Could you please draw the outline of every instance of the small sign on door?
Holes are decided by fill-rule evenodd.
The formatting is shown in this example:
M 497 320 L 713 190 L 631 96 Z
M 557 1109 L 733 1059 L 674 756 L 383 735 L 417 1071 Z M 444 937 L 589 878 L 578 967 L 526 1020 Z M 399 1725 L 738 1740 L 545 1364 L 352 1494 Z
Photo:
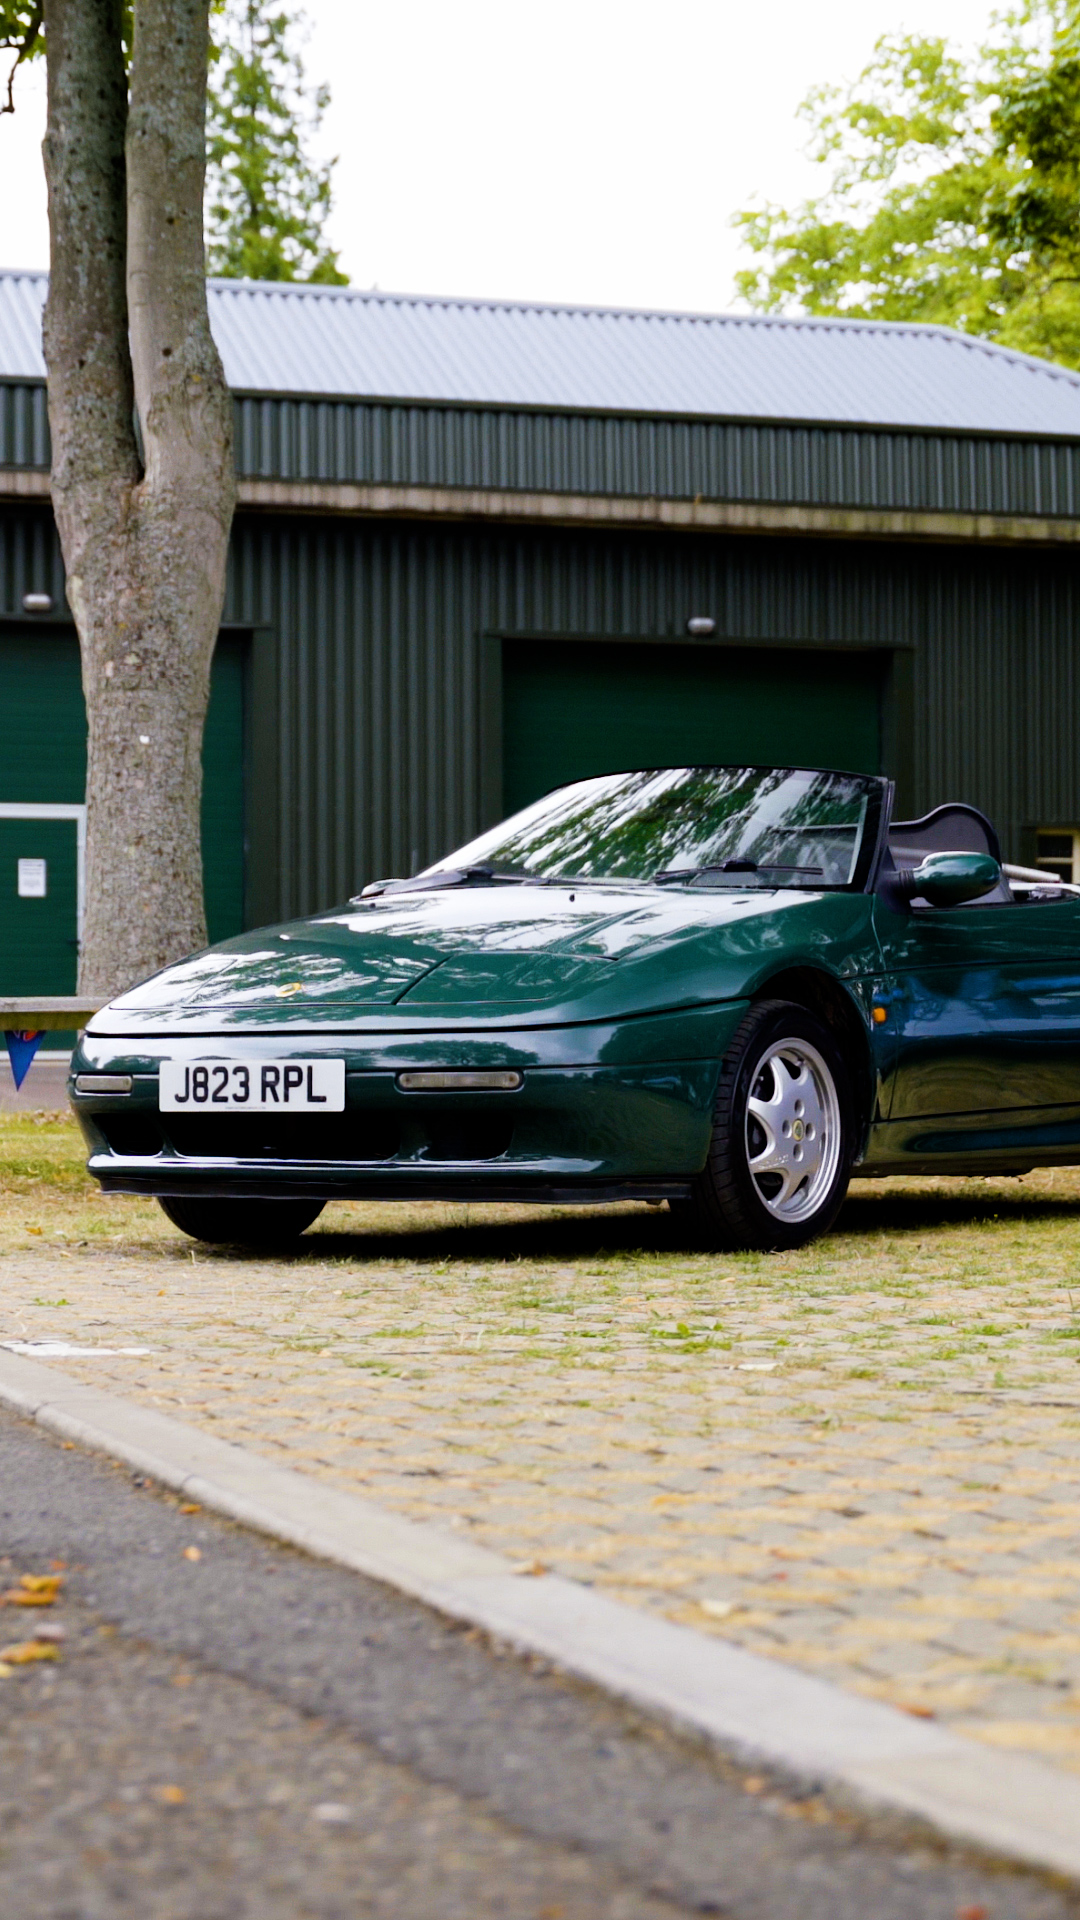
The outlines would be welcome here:
M 19 858 L 17 864 L 17 886 L 18 896 L 24 898 L 44 898 L 47 893 L 47 861 L 41 858 Z

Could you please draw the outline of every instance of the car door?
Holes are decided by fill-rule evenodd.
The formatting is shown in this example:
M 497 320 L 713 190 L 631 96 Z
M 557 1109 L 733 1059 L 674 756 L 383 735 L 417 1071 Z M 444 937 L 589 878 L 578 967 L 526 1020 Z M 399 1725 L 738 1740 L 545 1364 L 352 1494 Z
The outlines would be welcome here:
M 943 1123 L 924 1139 L 924 1151 L 1002 1152 L 1006 1136 L 1033 1149 L 1067 1144 L 1060 1130 L 1080 1138 L 1080 897 L 1068 896 L 1054 900 L 976 902 L 960 908 L 898 907 L 876 900 L 875 919 L 885 970 L 884 1004 L 893 1040 L 892 1067 L 886 1082 L 884 1108 L 896 1144 L 928 1117 Z

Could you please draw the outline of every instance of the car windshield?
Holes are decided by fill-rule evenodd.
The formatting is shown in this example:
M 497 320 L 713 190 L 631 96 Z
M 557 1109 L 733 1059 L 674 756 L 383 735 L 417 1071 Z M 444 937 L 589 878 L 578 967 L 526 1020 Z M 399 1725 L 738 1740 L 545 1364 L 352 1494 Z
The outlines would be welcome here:
M 870 803 L 881 782 L 855 775 L 793 768 L 685 767 L 601 775 L 556 790 L 455 852 L 427 872 L 490 868 L 494 875 L 554 880 L 630 881 L 709 888 L 768 889 L 792 887 L 814 890 L 851 886 L 855 882 Z

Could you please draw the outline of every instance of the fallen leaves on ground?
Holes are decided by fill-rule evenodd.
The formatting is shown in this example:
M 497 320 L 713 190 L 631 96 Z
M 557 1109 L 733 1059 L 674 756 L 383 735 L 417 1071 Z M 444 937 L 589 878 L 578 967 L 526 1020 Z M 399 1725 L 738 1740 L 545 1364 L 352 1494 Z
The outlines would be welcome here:
M 25 1607 L 52 1607 L 62 1585 L 62 1577 L 58 1575 L 35 1575 L 25 1574 L 19 1577 L 19 1585 L 0 1594 L 0 1605 L 9 1605 Z
M 56 1645 L 41 1639 L 35 1639 L 16 1643 L 0 1648 L 0 1677 L 7 1677 L 15 1668 L 45 1661 L 56 1661 L 59 1657 Z

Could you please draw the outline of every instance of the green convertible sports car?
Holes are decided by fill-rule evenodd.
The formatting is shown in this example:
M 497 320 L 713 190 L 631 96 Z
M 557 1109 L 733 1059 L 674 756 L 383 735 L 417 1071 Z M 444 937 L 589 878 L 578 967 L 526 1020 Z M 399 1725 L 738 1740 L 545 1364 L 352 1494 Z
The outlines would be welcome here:
M 790 1249 L 830 1227 L 853 1174 L 1009 1172 L 1080 1161 L 1080 891 L 1045 874 L 1002 865 L 994 827 L 975 807 L 950 803 L 915 821 L 895 822 L 886 779 L 810 769 L 696 766 L 600 775 L 557 790 L 414 878 L 379 882 L 339 909 L 230 940 L 168 969 L 116 999 L 91 1020 L 72 1063 L 71 1097 L 90 1147 L 89 1168 L 106 1190 L 156 1195 L 174 1223 L 201 1240 L 272 1244 L 302 1232 L 331 1197 L 561 1201 L 664 1200 L 713 1245 Z

